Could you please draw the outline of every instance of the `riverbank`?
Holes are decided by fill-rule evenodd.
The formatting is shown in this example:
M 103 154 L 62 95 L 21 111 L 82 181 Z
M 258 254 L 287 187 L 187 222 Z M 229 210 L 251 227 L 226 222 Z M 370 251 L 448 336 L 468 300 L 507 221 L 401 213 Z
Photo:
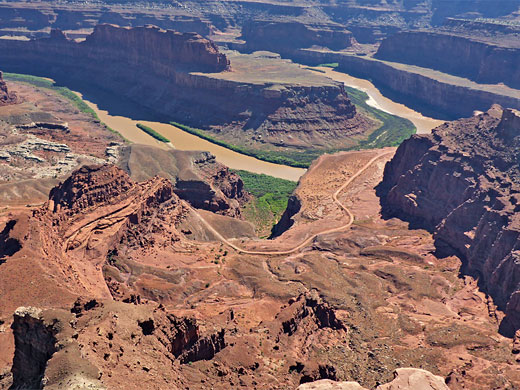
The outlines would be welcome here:
M 377 89 L 373 83 L 368 80 L 357 78 L 343 72 L 336 70 L 337 64 L 334 67 L 328 66 L 313 67 L 328 77 L 336 81 L 342 82 L 347 86 L 365 92 L 369 98 L 366 102 L 366 104 L 377 109 L 390 114 L 396 115 L 409 120 L 415 125 L 418 134 L 425 134 L 430 133 L 432 129 L 445 122 L 442 120 L 426 116 L 418 112 L 403 104 L 394 101 L 385 96 Z
M 293 60 L 303 64 L 315 66 L 326 63 L 338 63 L 337 70 L 365 79 L 369 79 L 384 95 L 407 106 L 429 117 L 436 117 L 448 120 L 472 116 L 475 111 L 486 111 L 494 104 L 499 104 L 505 107 L 520 108 L 520 91 L 500 84 L 480 84 L 467 79 L 431 69 L 410 65 L 380 60 L 366 56 L 359 56 L 346 53 L 325 50 L 301 49 L 289 56 Z
M 89 100 L 80 93 L 76 92 L 91 109 L 95 112 L 102 122 L 115 129 L 131 142 L 159 147 L 163 149 L 169 148 L 168 144 L 161 142 L 138 128 L 136 124 L 140 123 L 152 129 L 166 138 L 170 140 L 175 149 L 184 150 L 199 150 L 208 151 L 216 156 L 216 160 L 232 169 L 248 171 L 259 174 L 264 174 L 287 180 L 296 181 L 306 172 L 306 169 L 271 163 L 248 156 L 210 142 L 170 124 L 139 119 L 133 119 L 122 116 L 112 115 L 106 110 L 102 109 L 95 103 Z

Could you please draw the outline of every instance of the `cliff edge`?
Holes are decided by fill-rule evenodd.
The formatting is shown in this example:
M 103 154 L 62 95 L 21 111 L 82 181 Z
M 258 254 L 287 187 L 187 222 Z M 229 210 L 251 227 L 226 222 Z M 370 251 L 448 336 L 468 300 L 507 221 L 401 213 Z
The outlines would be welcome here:
M 414 224 L 434 231 L 435 242 L 438 253 L 445 255 L 457 254 L 464 260 L 463 271 L 475 276 L 484 290 L 507 315 L 501 323 L 501 332 L 511 337 L 520 327 L 520 213 L 520 175 L 518 151 L 520 144 L 520 112 L 494 105 L 488 112 L 469 118 L 447 123 L 436 128 L 431 135 L 414 136 L 399 147 L 394 158 L 386 166 L 383 180 L 379 187 L 384 214 L 408 220 Z

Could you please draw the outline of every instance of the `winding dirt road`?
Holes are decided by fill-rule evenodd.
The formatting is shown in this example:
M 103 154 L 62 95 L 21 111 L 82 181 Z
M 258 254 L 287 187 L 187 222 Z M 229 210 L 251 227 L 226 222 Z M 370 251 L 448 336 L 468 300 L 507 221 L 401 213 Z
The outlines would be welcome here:
M 192 209 L 205 226 L 223 243 L 240 253 L 255 255 L 287 255 L 296 252 L 309 244 L 319 235 L 339 232 L 349 228 L 354 222 L 355 218 L 351 211 L 343 204 L 338 200 L 338 195 L 356 179 L 362 174 L 377 160 L 385 156 L 394 154 L 394 152 L 383 152 L 374 157 L 358 171 L 354 175 L 347 179 L 341 187 L 332 194 L 332 200 L 348 215 L 348 222 L 340 227 L 325 230 L 314 234 L 309 237 L 293 248 L 285 251 L 254 251 L 243 249 L 234 244 L 225 238 L 212 226 L 194 209 Z M 314 169 L 322 162 L 320 162 Z

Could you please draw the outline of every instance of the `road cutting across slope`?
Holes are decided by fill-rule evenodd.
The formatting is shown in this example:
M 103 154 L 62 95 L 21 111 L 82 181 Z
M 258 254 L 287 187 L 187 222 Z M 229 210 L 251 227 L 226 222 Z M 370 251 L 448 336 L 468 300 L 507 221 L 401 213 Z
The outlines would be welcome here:
M 374 157 L 352 176 L 347 179 L 343 185 L 332 194 L 332 200 L 348 215 L 348 222 L 340 227 L 325 230 L 314 234 L 304 240 L 299 244 L 291 249 L 282 251 L 255 251 L 243 249 L 234 244 L 224 237 L 194 209 L 192 210 L 202 222 L 221 242 L 240 253 L 255 255 L 287 255 L 296 252 L 311 243 L 314 239 L 320 235 L 339 232 L 349 228 L 354 222 L 355 218 L 351 211 L 343 204 L 338 199 L 339 194 L 357 178 L 361 175 L 377 160 L 385 156 L 394 154 L 394 152 L 383 152 Z M 322 162 L 320 161 L 315 168 Z

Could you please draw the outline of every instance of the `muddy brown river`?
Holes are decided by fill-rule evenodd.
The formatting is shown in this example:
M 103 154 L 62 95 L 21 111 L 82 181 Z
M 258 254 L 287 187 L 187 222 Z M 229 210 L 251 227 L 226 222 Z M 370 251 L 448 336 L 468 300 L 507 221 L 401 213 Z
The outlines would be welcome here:
M 76 93 L 82 97 L 86 104 L 96 112 L 101 121 L 113 129 L 117 131 L 131 142 L 155 146 L 164 149 L 173 148 L 181 150 L 193 150 L 208 151 L 215 155 L 217 160 L 227 166 L 233 169 L 245 170 L 256 173 L 261 173 L 288 180 L 297 181 L 306 171 L 306 169 L 298 168 L 266 162 L 255 158 L 238 153 L 205 140 L 184 131 L 172 125 L 159 122 L 153 122 L 142 120 L 136 120 L 121 116 L 115 116 L 110 114 L 106 111 L 101 109 L 94 103 L 85 99 L 80 93 Z M 153 129 L 170 140 L 172 144 L 168 144 L 158 141 L 137 127 L 136 123 L 141 123 Z
M 430 133 L 432 129 L 444 123 L 445 121 L 424 116 L 420 113 L 411 109 L 403 104 L 397 103 L 382 95 L 380 91 L 368 80 L 356 78 L 344 73 L 336 71 L 328 67 L 317 67 L 316 69 L 323 71 L 326 76 L 332 79 L 343 83 L 347 86 L 355 88 L 365 92 L 369 97 L 367 104 L 373 107 L 394 115 L 400 116 L 409 120 L 414 124 L 417 129 L 417 133 L 422 134 Z
M 131 142 L 155 146 L 164 149 L 173 148 L 181 150 L 199 150 L 208 151 L 215 155 L 218 161 L 233 169 L 245 170 L 256 173 L 261 173 L 284 179 L 297 181 L 307 170 L 267 162 L 235 152 L 207 141 L 169 124 L 132 119 L 127 117 L 111 115 L 108 111 L 100 109 L 95 103 L 85 99 L 81 94 L 77 93 L 97 114 L 102 122 L 120 133 Z M 395 102 L 383 96 L 375 86 L 367 80 L 356 78 L 344 73 L 337 72 L 330 68 L 318 68 L 323 70 L 325 75 L 348 86 L 361 90 L 367 93 L 369 97 L 368 104 L 383 111 L 409 119 L 417 127 L 418 133 L 429 133 L 431 129 L 443 123 L 443 121 L 427 117 L 401 104 Z M 170 140 L 172 144 L 167 144 L 158 141 L 138 128 L 136 123 L 142 123 L 152 128 Z

